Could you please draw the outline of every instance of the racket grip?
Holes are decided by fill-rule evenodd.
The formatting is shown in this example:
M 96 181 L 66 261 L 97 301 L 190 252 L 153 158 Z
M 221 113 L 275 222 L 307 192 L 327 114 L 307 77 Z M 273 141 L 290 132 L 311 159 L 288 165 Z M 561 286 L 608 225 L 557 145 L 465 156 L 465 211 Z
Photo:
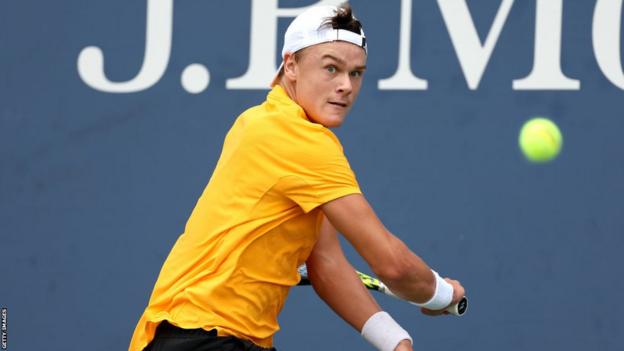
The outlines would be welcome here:
M 466 297 L 464 297 L 456 304 L 451 305 L 445 309 L 450 314 L 457 316 L 461 316 L 465 314 L 467 310 L 468 305 L 468 301 Z
M 449 306 L 444 310 L 449 313 L 456 316 L 461 316 L 465 314 L 467 310 L 468 305 L 468 301 L 466 297 L 463 297 L 458 303 Z M 401 300 L 406 301 L 411 304 L 419 306 L 419 305 L 413 302 L 405 300 L 399 297 L 392 292 L 386 285 L 380 284 L 380 291 L 385 294 Z

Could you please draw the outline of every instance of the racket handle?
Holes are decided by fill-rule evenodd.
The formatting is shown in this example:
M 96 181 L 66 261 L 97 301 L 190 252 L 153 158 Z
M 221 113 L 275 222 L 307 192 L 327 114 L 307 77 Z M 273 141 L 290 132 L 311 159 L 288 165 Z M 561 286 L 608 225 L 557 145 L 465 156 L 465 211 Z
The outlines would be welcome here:
M 461 316 L 465 314 L 467 310 L 468 305 L 468 301 L 466 297 L 463 297 L 458 303 L 449 306 L 444 310 L 449 313 L 456 316 Z M 394 294 L 388 287 L 381 283 L 379 289 L 382 293 L 418 306 L 416 303 L 402 299 L 402 298 Z
M 464 297 L 456 304 L 451 305 L 445 309 L 450 314 L 457 316 L 461 316 L 465 314 L 467 310 L 468 305 L 468 301 L 466 297 Z

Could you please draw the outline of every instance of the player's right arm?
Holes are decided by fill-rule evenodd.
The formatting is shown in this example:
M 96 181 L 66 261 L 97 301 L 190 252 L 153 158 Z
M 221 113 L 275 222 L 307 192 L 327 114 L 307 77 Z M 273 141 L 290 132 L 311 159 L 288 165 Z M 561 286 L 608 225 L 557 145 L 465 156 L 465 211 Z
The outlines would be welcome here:
M 436 279 L 428 265 L 399 239 L 387 230 L 363 195 L 359 194 L 352 194 L 333 200 L 322 205 L 322 210 L 335 228 L 341 232 L 367 262 L 374 273 L 396 294 L 408 300 L 420 303 L 427 302 L 434 294 L 436 287 Z M 464 295 L 464 289 L 457 281 L 446 279 L 454 288 L 452 303 L 457 303 Z M 436 312 L 425 310 L 426 314 L 439 314 Z

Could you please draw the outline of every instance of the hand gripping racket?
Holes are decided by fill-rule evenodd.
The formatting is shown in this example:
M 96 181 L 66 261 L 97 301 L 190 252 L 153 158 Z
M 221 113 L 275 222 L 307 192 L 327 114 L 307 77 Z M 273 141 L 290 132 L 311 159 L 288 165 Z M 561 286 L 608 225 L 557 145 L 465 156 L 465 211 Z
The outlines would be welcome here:
M 377 291 L 409 303 L 416 305 L 415 303 L 401 298 L 396 295 L 380 280 L 363 273 L 356 271 L 360 279 L 366 288 Z M 458 303 L 450 306 L 445 309 L 450 315 L 461 316 L 466 313 L 468 305 L 468 301 L 466 297 L 463 297 Z M 301 265 L 298 269 L 301 279 L 298 285 L 312 285 L 309 279 L 306 265 Z

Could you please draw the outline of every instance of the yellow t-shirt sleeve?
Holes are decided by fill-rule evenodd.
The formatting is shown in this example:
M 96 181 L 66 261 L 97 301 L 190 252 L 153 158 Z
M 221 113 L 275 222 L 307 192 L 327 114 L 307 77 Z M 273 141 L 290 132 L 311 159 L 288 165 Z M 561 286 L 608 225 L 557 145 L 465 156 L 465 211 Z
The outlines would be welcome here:
M 361 191 L 354 174 L 337 140 L 325 135 L 320 135 L 316 142 L 310 144 L 302 143 L 288 152 L 289 168 L 287 173 L 279 179 L 277 187 L 283 194 L 296 203 L 307 213 L 320 205 L 341 197 L 351 194 L 360 194 Z

